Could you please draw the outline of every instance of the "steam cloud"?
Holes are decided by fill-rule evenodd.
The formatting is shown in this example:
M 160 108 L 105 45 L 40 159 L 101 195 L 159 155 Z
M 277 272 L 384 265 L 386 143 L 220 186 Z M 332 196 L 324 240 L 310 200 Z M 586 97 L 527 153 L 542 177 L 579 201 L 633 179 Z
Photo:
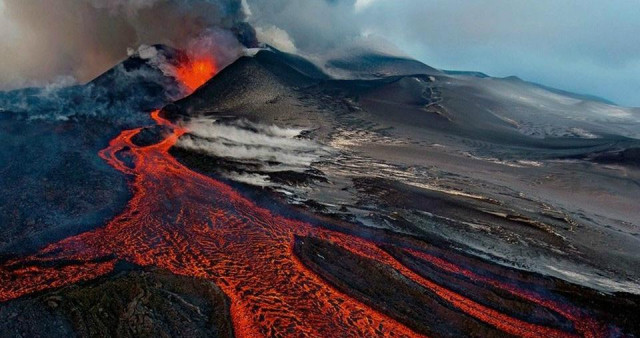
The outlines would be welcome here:
M 176 146 L 202 152 L 213 156 L 241 161 L 257 161 L 274 168 L 301 171 L 320 158 L 324 152 L 320 146 L 312 141 L 296 138 L 303 130 L 299 129 L 283 128 L 276 126 L 254 124 L 247 121 L 236 121 L 232 124 L 224 124 L 205 119 L 191 121 L 188 126 L 191 135 L 196 137 L 183 137 Z
M 204 118 L 191 120 L 188 125 L 189 134 L 181 138 L 176 146 L 185 149 L 202 153 L 215 158 L 220 158 L 234 164 L 236 170 L 222 170 L 221 174 L 233 180 L 259 186 L 268 186 L 273 184 L 269 180 L 269 174 L 278 172 L 289 171 L 302 173 L 310 168 L 312 164 L 329 154 L 329 150 L 317 143 L 298 137 L 305 130 L 293 128 L 284 128 L 273 125 L 256 124 L 245 120 L 238 120 L 224 123 Z M 252 169 L 248 173 L 245 169 L 247 165 Z

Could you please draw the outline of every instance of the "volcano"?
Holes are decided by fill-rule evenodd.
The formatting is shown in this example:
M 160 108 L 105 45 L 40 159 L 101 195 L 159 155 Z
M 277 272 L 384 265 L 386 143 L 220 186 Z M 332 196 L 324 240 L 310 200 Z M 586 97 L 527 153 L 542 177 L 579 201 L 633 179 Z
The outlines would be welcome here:
M 554 90 L 514 78 L 494 78 L 476 73 L 441 71 L 410 59 L 365 52 L 320 63 L 270 47 L 250 51 L 222 70 L 210 59 L 186 58 L 182 52 L 158 45 L 141 51 L 89 83 L 45 93 L 41 88 L 3 94 L 1 124 L 8 133 L 2 135 L 2 231 L 7 234 L 0 247 L 0 331 L 8 335 L 153 336 L 509 336 L 597 337 L 639 334 L 640 328 L 634 317 L 640 308 L 636 198 L 640 193 L 638 160 L 640 111 L 583 96 Z

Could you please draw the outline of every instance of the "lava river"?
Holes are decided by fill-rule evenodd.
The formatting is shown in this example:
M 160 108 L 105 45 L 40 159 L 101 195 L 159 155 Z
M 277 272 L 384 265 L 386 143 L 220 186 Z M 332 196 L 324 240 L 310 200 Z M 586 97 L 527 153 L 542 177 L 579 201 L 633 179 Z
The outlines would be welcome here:
M 375 242 L 350 235 L 282 217 L 256 205 L 224 183 L 190 170 L 171 156 L 168 151 L 187 130 L 163 118 L 157 110 L 151 114 L 154 121 L 172 131 L 163 141 L 149 146 L 136 146 L 131 139 L 142 129 L 124 130 L 99 155 L 112 166 L 128 175 L 134 195 L 123 212 L 103 227 L 51 244 L 32 256 L 10 260 L 0 264 L 0 301 L 6 301 L 35 292 L 94 278 L 112 271 L 117 261 L 122 260 L 144 266 L 156 266 L 178 274 L 208 279 L 220 286 L 229 297 L 235 334 L 240 337 L 273 336 L 421 336 L 407 326 L 353 296 L 340 291 L 305 265 L 293 251 L 297 239 L 310 237 L 330 242 L 358 255 L 393 269 L 399 274 L 417 283 L 436 296 L 439 302 L 470 318 L 512 335 L 557 337 L 574 335 L 597 336 L 602 334 L 600 325 L 575 308 L 549 300 L 507 282 L 500 282 L 478 275 L 454 263 L 418 250 L 399 248 L 406 254 L 429 263 L 448 273 L 467 277 L 544 307 L 563 317 L 573 325 L 571 332 L 524 321 L 482 304 L 409 268 Z

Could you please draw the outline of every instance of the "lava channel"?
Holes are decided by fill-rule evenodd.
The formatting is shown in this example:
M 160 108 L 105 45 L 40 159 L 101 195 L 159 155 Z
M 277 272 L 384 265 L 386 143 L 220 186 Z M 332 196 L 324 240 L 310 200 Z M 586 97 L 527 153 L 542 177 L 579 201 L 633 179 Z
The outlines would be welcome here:
M 95 278 L 112 271 L 116 262 L 121 260 L 144 266 L 156 266 L 178 274 L 211 280 L 221 287 L 231 300 L 231 315 L 236 335 L 240 337 L 273 336 L 422 336 L 405 325 L 351 296 L 339 291 L 304 265 L 294 254 L 295 237 L 308 236 L 331 242 L 353 253 L 388 266 L 440 297 L 440 301 L 465 315 L 513 335 L 529 337 L 566 337 L 571 333 L 517 319 L 474 301 L 409 269 L 372 241 L 282 217 L 256 205 L 224 183 L 190 170 L 167 152 L 187 130 L 161 117 L 158 110 L 151 115 L 156 123 L 170 128 L 172 132 L 160 143 L 143 147 L 135 145 L 131 140 L 141 129 L 125 130 L 98 154 L 116 169 L 128 175 L 134 195 L 123 212 L 103 227 L 51 244 L 32 256 L 10 260 L 0 264 L 0 301 L 6 301 L 35 292 Z M 506 290 L 515 296 L 535 301 L 572 321 L 576 332 L 584 336 L 600 336 L 598 325 L 585 324 L 585 317 L 531 293 L 478 276 L 442 259 L 411 251 L 415 255 L 455 274 L 465 274 Z M 125 150 L 132 155 L 134 166 L 119 159 L 117 154 Z

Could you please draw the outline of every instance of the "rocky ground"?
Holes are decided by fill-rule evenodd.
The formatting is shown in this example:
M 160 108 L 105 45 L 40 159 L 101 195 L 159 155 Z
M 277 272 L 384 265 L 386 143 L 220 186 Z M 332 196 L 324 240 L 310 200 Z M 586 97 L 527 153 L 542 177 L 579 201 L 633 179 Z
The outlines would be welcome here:
M 233 337 L 233 331 L 229 316 L 229 306 L 227 298 L 217 286 L 209 281 L 179 276 L 157 269 L 148 269 L 127 265 L 123 263 L 111 274 L 92 281 L 41 293 L 5 303 L 0 308 L 0 331 L 3 337 L 107 337 Z

